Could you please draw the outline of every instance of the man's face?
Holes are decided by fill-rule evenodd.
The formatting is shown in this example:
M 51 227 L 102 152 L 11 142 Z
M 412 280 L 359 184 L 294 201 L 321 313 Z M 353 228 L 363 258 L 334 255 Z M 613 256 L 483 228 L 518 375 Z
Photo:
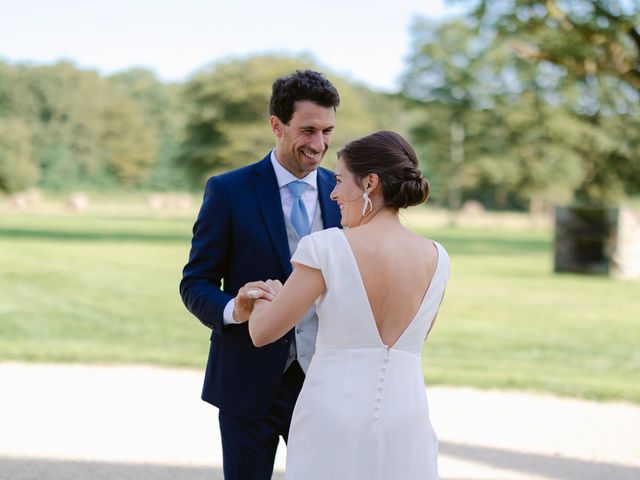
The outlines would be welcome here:
M 323 107 L 311 101 L 297 101 L 294 105 L 294 113 L 288 125 L 283 124 L 276 116 L 271 116 L 271 124 L 276 137 L 276 158 L 285 168 L 298 178 L 302 178 L 319 167 L 321 161 L 330 145 L 335 122 L 335 111 L 333 107 Z

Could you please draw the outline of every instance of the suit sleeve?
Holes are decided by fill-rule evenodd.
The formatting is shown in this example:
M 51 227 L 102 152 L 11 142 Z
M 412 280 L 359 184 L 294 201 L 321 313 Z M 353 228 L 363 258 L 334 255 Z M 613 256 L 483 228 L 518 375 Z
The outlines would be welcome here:
M 222 280 L 224 275 L 226 263 L 231 247 L 231 217 L 227 195 L 222 181 L 217 177 L 211 177 L 207 183 L 201 208 L 193 229 L 193 237 L 189 260 L 183 270 L 183 276 L 180 286 L 180 293 L 183 301 L 188 310 L 192 313 L 205 325 L 217 332 L 222 333 L 224 329 L 223 314 L 225 306 L 233 297 L 221 290 Z

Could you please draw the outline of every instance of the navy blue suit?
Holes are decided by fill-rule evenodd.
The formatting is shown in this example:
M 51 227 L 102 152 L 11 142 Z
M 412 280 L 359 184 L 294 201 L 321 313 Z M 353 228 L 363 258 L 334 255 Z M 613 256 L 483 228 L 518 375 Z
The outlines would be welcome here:
M 268 154 L 264 159 L 254 164 L 208 179 L 201 209 L 193 229 L 193 238 L 189 261 L 184 269 L 180 292 L 185 305 L 201 322 L 212 329 L 210 349 L 202 395 L 202 399 L 216 406 L 229 418 L 259 421 L 270 415 L 270 410 L 278 397 L 290 344 L 294 336 L 292 330 L 279 340 L 261 348 L 254 347 L 248 332 L 248 324 L 224 325 L 223 312 L 226 305 L 246 282 L 279 278 L 283 283 L 292 271 L 284 217 L 277 180 Z M 318 196 L 324 228 L 339 226 L 340 214 L 337 204 L 328 197 L 335 184 L 332 172 L 319 168 L 317 178 Z M 220 417 L 224 451 L 226 435 L 242 434 L 242 428 L 225 428 Z M 229 473 L 225 465 L 225 477 Z

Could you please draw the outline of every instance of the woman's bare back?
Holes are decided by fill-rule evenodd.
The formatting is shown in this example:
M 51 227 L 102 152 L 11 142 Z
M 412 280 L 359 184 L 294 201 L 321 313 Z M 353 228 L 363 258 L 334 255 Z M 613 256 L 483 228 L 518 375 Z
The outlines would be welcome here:
M 357 263 L 380 337 L 385 345 L 392 346 L 402 334 L 414 318 L 423 300 L 436 269 L 438 261 L 438 250 L 433 242 L 411 232 L 400 226 L 386 225 L 364 225 L 356 229 L 350 230 L 345 233 Z

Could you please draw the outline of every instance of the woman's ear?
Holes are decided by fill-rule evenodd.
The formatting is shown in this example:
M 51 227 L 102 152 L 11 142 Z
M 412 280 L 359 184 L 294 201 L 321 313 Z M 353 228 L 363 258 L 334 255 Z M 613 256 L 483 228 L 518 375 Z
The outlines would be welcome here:
M 366 192 L 371 193 L 376 190 L 380 182 L 379 181 L 379 176 L 374 173 L 370 173 L 366 178 L 364 182 L 365 190 Z

